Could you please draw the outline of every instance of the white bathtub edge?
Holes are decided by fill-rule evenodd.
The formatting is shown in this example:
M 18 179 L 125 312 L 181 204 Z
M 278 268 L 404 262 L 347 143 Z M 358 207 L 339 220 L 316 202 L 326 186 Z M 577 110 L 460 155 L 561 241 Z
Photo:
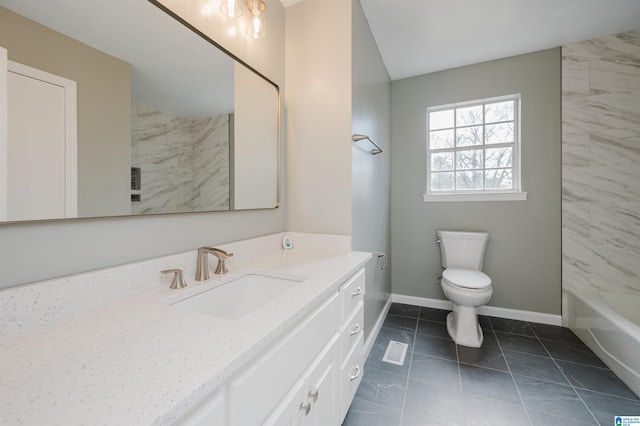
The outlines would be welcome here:
M 638 334 L 639 327 L 619 314 L 600 297 L 599 291 L 588 289 L 566 289 L 567 293 L 570 297 L 569 308 L 567 312 L 569 327 L 622 381 L 626 383 L 633 392 L 640 397 L 640 373 L 637 362 L 634 367 L 626 362 L 620 354 L 637 352 L 637 346 L 640 341 Z M 623 336 L 618 339 L 619 343 L 617 347 L 607 348 L 589 327 L 589 323 L 602 326 L 603 321 L 610 326 L 606 329 L 607 333 L 616 332 Z M 587 324 L 580 315 L 575 305 L 580 303 L 600 317 L 596 318 L 586 318 Z M 624 347 L 629 345 L 633 339 L 635 346 Z

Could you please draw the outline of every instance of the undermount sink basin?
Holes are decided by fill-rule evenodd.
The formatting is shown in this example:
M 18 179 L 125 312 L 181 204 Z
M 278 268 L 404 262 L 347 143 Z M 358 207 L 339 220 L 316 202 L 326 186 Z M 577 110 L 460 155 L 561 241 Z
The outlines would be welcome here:
M 172 303 L 172 305 L 182 308 L 227 319 L 238 319 L 252 312 L 258 308 L 283 294 L 303 281 L 303 278 L 284 278 L 254 273 L 250 273 L 227 282 L 221 285 Z

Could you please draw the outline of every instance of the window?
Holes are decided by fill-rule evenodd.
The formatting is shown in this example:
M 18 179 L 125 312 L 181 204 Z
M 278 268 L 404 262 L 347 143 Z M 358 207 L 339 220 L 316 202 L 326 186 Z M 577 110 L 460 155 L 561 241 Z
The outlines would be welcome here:
M 519 129 L 520 98 L 518 94 L 502 97 L 428 108 L 427 113 L 427 188 L 424 201 L 526 199 L 526 193 L 520 192 Z

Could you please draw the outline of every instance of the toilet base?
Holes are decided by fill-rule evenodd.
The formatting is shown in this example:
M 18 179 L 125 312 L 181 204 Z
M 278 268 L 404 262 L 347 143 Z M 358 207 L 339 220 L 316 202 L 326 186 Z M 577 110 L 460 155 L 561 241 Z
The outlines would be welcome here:
M 447 316 L 447 332 L 456 344 L 463 346 L 478 348 L 482 346 L 483 340 L 483 333 L 478 321 L 476 308 L 461 306 L 454 304 L 453 309 Z

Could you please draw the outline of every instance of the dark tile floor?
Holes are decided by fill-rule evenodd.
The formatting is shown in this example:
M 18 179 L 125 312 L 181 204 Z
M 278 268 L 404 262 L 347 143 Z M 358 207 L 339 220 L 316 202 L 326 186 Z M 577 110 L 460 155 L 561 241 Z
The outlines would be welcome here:
M 401 304 L 393 304 L 365 365 L 364 376 L 345 420 L 342 426 L 497 425 L 546 425 L 555 426 L 614 425 L 614 415 L 640 415 L 640 399 L 601 362 L 568 328 L 490 317 L 479 317 L 485 336 L 482 348 L 476 349 L 456 345 L 448 336 L 445 323 L 447 311 Z M 381 361 L 390 340 L 408 343 L 409 347 L 404 365 L 400 366 Z

